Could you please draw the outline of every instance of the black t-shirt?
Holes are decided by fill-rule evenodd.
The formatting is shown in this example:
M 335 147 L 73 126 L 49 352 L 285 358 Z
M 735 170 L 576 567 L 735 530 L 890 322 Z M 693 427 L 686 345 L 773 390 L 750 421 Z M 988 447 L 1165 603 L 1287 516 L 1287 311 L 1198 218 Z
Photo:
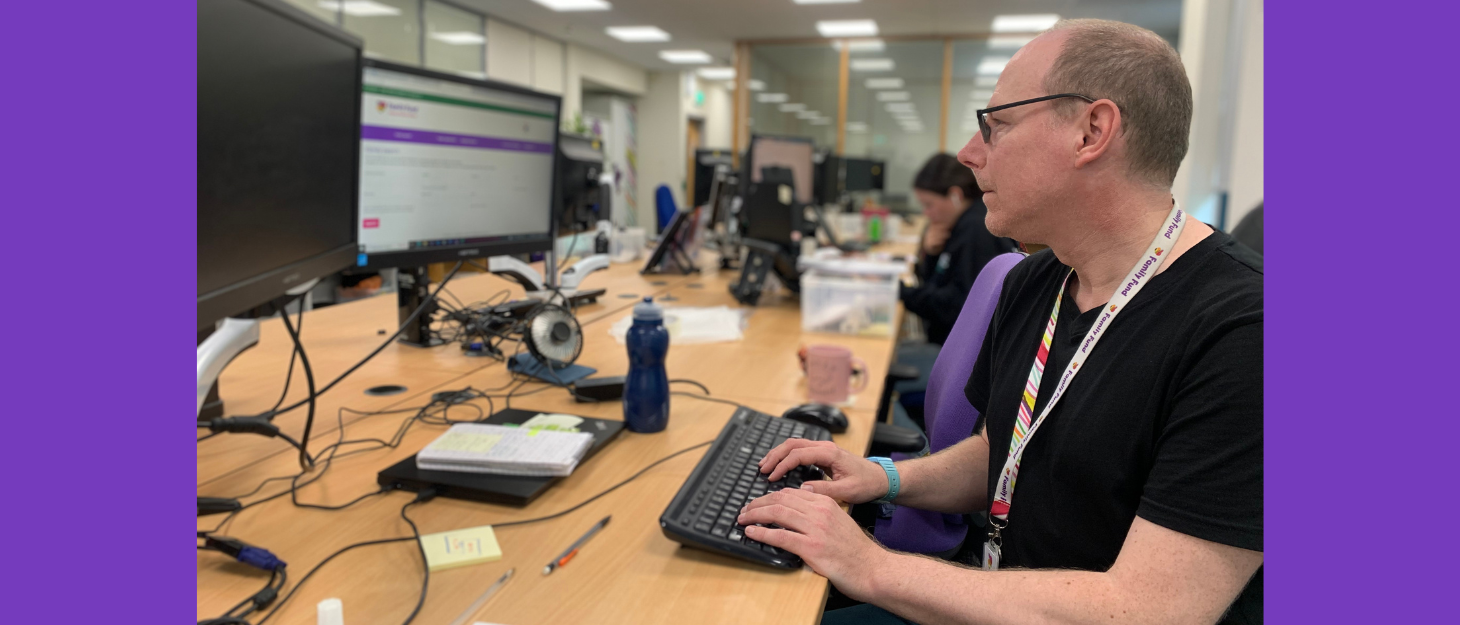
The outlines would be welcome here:
M 929 342 L 940 344 L 945 342 L 959 314 L 977 276 L 991 259 L 1001 254 L 1014 251 L 1018 248 L 1012 240 L 995 236 L 988 231 L 984 224 L 986 209 L 980 198 L 975 198 L 971 204 L 957 219 L 941 254 L 924 256 L 920 261 L 917 271 L 921 284 L 916 287 L 901 286 L 900 297 L 906 309 L 924 319 Z
M 1024 452 L 1006 529 L 1002 531 L 1002 567 L 1057 568 L 1105 571 L 1115 562 L 1135 516 L 1188 535 L 1249 550 L 1263 551 L 1262 350 L 1263 317 L 1262 258 L 1218 231 L 1204 239 L 1150 281 L 1114 321 Z M 990 501 L 1006 457 L 1024 387 L 1056 295 L 1069 269 L 1046 249 L 1017 264 L 1008 275 L 988 333 L 965 390 L 969 401 L 982 413 L 975 431 L 987 424 L 990 443 L 988 482 Z M 1037 398 L 1035 417 L 1043 410 L 1074 351 L 1104 306 L 1082 313 L 1066 293 Z M 1261 570 L 1222 623 L 1261 622 Z

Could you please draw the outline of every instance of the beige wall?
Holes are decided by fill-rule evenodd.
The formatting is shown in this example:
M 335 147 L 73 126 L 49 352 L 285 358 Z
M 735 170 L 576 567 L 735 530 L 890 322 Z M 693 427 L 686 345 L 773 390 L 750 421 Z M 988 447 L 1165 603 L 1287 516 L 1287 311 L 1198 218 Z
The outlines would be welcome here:
M 1248 8 L 1244 28 L 1243 53 L 1240 72 L 1235 124 L 1235 140 L 1231 167 L 1228 227 L 1232 228 L 1253 208 L 1264 199 L 1264 97 L 1263 0 L 1252 0 Z
M 1263 0 L 1184 0 L 1179 50 L 1193 88 L 1194 112 L 1188 153 L 1173 185 L 1173 194 L 1195 217 L 1217 223 L 1216 205 L 1221 193 L 1227 192 L 1226 230 L 1230 230 L 1262 198 L 1263 138 Z
M 639 224 L 652 233 L 657 232 L 655 190 L 661 184 L 667 184 L 673 193 L 677 207 L 685 207 L 686 151 L 687 134 L 686 129 L 687 111 L 684 105 L 683 91 L 684 72 L 652 72 L 647 74 L 645 93 L 638 100 L 638 172 Z
M 490 18 L 487 22 L 487 73 L 489 78 L 532 88 L 534 75 L 533 62 L 533 36 L 530 31 Z
M 732 145 L 733 107 L 733 83 L 722 81 L 701 81 L 706 98 L 702 109 L 705 126 L 703 137 L 704 148 L 717 149 L 730 149 Z

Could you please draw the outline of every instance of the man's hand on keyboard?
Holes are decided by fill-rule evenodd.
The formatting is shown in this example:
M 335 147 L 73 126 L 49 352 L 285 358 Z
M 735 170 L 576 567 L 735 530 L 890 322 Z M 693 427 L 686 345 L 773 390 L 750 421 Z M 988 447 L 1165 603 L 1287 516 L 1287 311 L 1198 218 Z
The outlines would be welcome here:
M 861 503 L 877 499 L 888 493 L 889 485 L 886 473 L 879 465 L 844 450 L 829 441 L 812 441 L 801 439 L 789 439 L 769 452 L 759 463 L 761 473 L 769 473 L 768 480 L 775 483 L 789 471 L 801 465 L 814 465 L 822 469 L 826 480 L 806 483 L 800 488 L 847 503 Z
M 817 573 L 825 577 L 850 597 L 865 596 L 867 574 L 878 570 L 877 565 L 868 566 L 879 556 L 889 553 L 874 542 L 832 498 L 800 489 L 784 489 L 750 501 L 736 520 L 745 526 L 746 537 L 796 554 Z M 777 528 L 755 526 L 776 524 Z

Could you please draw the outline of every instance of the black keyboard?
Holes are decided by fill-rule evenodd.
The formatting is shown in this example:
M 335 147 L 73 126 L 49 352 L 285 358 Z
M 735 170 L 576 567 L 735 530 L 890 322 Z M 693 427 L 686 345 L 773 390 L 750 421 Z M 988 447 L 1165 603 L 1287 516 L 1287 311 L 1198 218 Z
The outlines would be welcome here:
M 741 407 L 737 410 L 661 516 L 660 523 L 666 536 L 683 544 L 719 552 L 773 567 L 795 569 L 802 565 L 800 558 L 792 553 L 752 540 L 744 535 L 744 527 L 735 521 L 743 504 L 766 493 L 784 488 L 798 488 L 803 481 L 821 479 L 820 469 L 810 466 L 797 467 L 776 483 L 767 482 L 766 475 L 759 473 L 758 463 L 771 449 L 790 438 L 824 441 L 831 441 L 831 432 L 821 427 L 780 418 Z

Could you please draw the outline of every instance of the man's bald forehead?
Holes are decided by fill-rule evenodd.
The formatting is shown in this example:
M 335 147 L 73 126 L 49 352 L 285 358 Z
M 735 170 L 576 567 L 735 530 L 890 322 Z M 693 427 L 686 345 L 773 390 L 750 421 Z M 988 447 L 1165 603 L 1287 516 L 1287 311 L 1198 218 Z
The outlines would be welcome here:
M 1058 58 L 1069 33 L 1064 31 L 1054 31 L 1042 34 L 1018 50 L 1013 56 L 1000 76 L 996 89 L 1008 101 L 1042 96 L 1044 78 Z

